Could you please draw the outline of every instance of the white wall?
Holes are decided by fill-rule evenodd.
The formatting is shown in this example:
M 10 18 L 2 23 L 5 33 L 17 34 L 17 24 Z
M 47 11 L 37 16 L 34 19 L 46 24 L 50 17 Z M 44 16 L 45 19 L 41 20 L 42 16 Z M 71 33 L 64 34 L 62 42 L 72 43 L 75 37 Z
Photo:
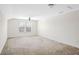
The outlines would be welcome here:
M 2 12 L 0 12 L 0 54 L 6 42 L 7 38 L 7 19 L 6 21 L 4 14 L 3 16 Z
M 12 37 L 25 36 L 30 36 L 37 35 L 37 21 L 32 20 L 31 23 L 31 32 L 19 32 L 19 27 L 18 26 L 19 22 L 23 22 L 21 21 L 27 22 L 27 20 L 23 20 L 22 18 L 22 20 L 18 19 L 12 19 L 8 21 L 8 37 Z
M 39 31 L 38 31 L 40 36 L 42 36 L 50 39 L 53 40 L 64 43 L 70 45 L 74 46 L 79 48 L 79 11 L 72 11 L 72 12 L 61 15 L 56 16 L 45 20 L 40 20 L 38 25 L 39 27 L 38 26 Z

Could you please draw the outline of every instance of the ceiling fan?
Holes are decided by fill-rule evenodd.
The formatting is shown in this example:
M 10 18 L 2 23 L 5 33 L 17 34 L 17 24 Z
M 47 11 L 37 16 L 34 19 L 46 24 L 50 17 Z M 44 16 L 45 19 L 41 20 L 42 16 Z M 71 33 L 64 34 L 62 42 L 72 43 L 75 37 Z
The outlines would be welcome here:
M 48 5 L 51 9 L 54 5 L 55 4 L 48 4 Z

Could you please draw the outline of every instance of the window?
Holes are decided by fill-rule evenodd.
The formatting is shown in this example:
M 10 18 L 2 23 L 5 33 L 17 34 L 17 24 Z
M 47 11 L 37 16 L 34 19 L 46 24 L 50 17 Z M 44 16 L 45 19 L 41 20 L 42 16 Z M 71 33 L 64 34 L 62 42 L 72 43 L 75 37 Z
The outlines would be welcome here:
M 28 20 L 27 22 L 23 21 L 24 22 L 19 22 L 19 32 L 31 32 L 31 24 Z
M 19 25 L 19 32 L 24 32 L 25 30 L 25 22 L 20 22 Z
M 26 25 L 27 25 L 26 28 L 26 32 L 31 32 L 31 22 L 29 20 Z
M 24 30 L 25 28 L 23 27 L 19 27 L 19 32 L 24 32 Z
M 26 27 L 26 32 L 31 32 L 31 27 Z

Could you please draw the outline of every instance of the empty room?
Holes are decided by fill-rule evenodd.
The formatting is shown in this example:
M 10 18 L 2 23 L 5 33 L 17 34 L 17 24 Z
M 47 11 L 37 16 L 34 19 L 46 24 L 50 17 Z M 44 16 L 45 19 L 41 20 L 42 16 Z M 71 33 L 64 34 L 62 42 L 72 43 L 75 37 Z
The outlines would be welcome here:
M 79 53 L 79 4 L 0 4 L 0 55 L 78 55 Z

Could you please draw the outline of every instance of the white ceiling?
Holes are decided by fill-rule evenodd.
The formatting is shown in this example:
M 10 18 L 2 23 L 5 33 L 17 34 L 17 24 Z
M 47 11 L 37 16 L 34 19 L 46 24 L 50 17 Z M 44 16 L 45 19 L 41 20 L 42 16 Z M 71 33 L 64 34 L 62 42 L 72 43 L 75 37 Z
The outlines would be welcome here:
M 72 10 L 74 10 L 79 9 L 79 5 L 77 4 L 71 4 L 73 5 L 69 4 L 56 4 L 51 8 L 47 5 L 49 4 L 2 4 L 4 5 L 0 5 L 0 8 L 9 20 L 11 18 L 23 19 L 27 19 L 29 16 L 33 19 L 37 20 L 41 19 L 45 19 L 51 17 L 61 14 L 68 12 Z

